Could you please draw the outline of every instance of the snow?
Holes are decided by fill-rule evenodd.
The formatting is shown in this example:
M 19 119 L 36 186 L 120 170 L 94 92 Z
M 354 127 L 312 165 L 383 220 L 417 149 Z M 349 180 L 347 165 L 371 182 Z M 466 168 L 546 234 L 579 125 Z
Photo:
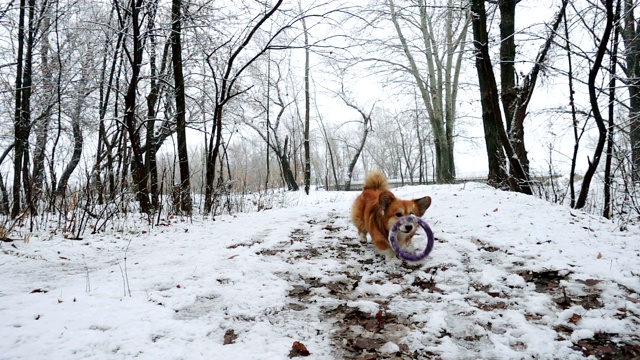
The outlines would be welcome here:
M 431 195 L 434 203 L 424 216 L 436 235 L 434 251 L 421 262 L 384 261 L 370 243 L 361 245 L 349 219 L 351 203 L 358 192 L 288 193 L 285 208 L 209 218 L 169 218 L 156 227 L 131 217 L 111 223 L 106 231 L 77 241 L 64 239 L 63 234 L 33 233 L 27 242 L 0 243 L 0 359 L 288 359 L 294 341 L 302 342 L 314 359 L 356 358 L 374 352 L 380 357 L 464 359 L 487 358 L 594 358 L 612 348 L 622 357 L 640 353 L 640 229 L 631 226 L 623 232 L 611 221 L 524 195 L 499 191 L 482 184 L 443 186 L 408 186 L 393 190 L 403 199 Z

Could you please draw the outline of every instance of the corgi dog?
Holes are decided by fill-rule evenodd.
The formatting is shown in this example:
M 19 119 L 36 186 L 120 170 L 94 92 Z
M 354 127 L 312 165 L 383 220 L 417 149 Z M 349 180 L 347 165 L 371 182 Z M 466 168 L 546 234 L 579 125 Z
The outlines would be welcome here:
M 369 234 L 376 249 L 388 259 L 395 255 L 388 241 L 389 233 L 399 218 L 412 214 L 420 218 L 431 205 L 431 197 L 427 196 L 418 199 L 408 200 L 399 200 L 388 188 L 388 181 L 385 175 L 378 171 L 367 174 L 362 192 L 354 201 L 351 211 L 351 217 L 353 224 L 357 227 L 360 240 L 363 243 L 367 241 L 367 234 Z M 403 247 L 409 244 L 419 225 L 408 223 L 400 228 L 398 234 L 398 242 Z

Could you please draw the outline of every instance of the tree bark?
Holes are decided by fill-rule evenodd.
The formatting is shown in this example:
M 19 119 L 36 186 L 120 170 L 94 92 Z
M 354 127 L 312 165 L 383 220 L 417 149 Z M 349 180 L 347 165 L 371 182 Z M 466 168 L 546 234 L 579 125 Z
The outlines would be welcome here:
M 634 0 L 624 0 L 624 28 L 622 35 L 625 47 L 624 58 L 625 56 L 626 68 L 627 85 L 629 96 L 629 137 L 631 149 L 631 158 L 632 180 L 637 182 L 640 181 L 640 30 L 637 26 L 634 14 L 635 7 Z
M 0 214 L 4 215 L 8 215 L 10 210 L 10 197 L 8 192 L 5 186 L 3 177 L 0 171 Z M 13 143 L 8 146 L 0 156 L 0 164 L 1 166 L 4 160 L 11 150 L 13 150 L 15 143 Z
M 284 0 L 278 0 L 269 11 L 265 13 L 251 29 L 241 43 L 238 48 L 233 51 L 226 63 L 224 72 L 221 77 L 215 104 L 212 130 L 207 150 L 205 176 L 205 189 L 204 212 L 206 215 L 212 210 L 214 200 L 215 184 L 216 162 L 218 157 L 222 136 L 222 132 L 224 108 L 227 102 L 238 94 L 231 93 L 238 78 L 247 67 L 260 56 L 266 52 L 266 48 L 263 49 L 247 63 L 234 75 L 232 75 L 235 66 L 235 62 L 240 54 L 244 50 L 260 27 L 277 11 L 282 4 Z M 209 63 L 213 53 L 207 57 L 208 64 L 215 75 L 214 67 Z
M 488 48 L 488 34 L 486 28 L 486 11 L 483 0 L 472 0 L 471 9 L 474 16 L 472 21 L 474 36 L 476 63 L 481 94 L 481 102 L 483 110 L 483 122 L 485 129 L 485 137 L 489 161 L 489 182 L 495 185 L 501 185 L 506 174 L 505 169 L 500 169 L 507 161 L 509 165 L 509 170 L 512 175 L 507 178 L 509 186 L 512 190 L 528 194 L 532 194 L 527 174 L 514 148 L 504 127 L 499 106 L 499 95 Z M 503 159 L 503 148 L 507 158 Z
M 46 145 L 49 138 L 49 130 L 52 114 L 52 110 L 56 96 L 56 89 L 52 66 L 49 61 L 49 53 L 50 45 L 48 37 L 51 23 L 51 15 L 46 9 L 41 23 L 42 35 L 40 50 L 41 66 L 40 65 L 44 94 L 44 98 L 47 99 L 44 105 L 45 109 L 38 122 L 34 124 L 36 136 L 36 142 L 34 151 L 32 175 L 33 191 L 37 194 L 41 194 L 44 190 L 44 175 L 45 163 Z
M 127 90 L 125 97 L 125 125 L 126 125 L 132 152 L 131 165 L 131 173 L 137 199 L 139 203 L 141 212 L 149 214 L 151 210 L 147 187 L 148 175 L 145 170 L 141 148 L 140 134 L 136 115 L 137 99 L 137 89 L 140 78 L 140 70 L 143 58 L 143 50 L 140 31 L 140 19 L 139 14 L 142 4 L 142 0 L 130 0 L 130 7 L 132 23 L 132 29 L 131 70 L 131 75 Z
M 356 110 L 361 115 L 362 119 L 362 131 L 361 135 L 360 140 L 357 147 L 355 148 L 355 152 L 351 160 L 348 165 L 347 172 L 347 179 L 345 180 L 344 191 L 351 191 L 351 181 L 353 176 L 353 172 L 363 150 L 371 127 L 371 115 L 373 111 L 373 107 L 368 114 L 363 111 L 360 107 L 347 99 L 346 95 L 343 90 L 340 96 L 346 105 Z
M 34 22 L 35 0 L 29 0 L 28 5 L 25 0 L 21 0 L 20 4 L 18 32 L 18 47 L 15 88 L 16 92 L 15 100 L 14 127 L 15 146 L 14 151 L 14 168 L 12 193 L 13 201 L 11 213 L 12 218 L 18 217 L 22 211 L 21 188 L 25 190 L 25 199 L 31 210 L 35 210 L 31 195 L 28 171 L 29 155 L 29 138 L 31 125 L 30 112 L 32 57 L 32 51 L 34 39 Z M 28 18 L 25 25 L 25 13 L 28 9 Z
M 190 184 L 190 175 L 186 134 L 186 114 L 185 91 L 182 58 L 181 33 L 181 0 L 172 0 L 172 58 L 174 78 L 176 110 L 177 136 L 178 153 L 180 176 L 180 188 L 181 210 L 188 214 L 192 214 L 192 206 Z
M 310 189 L 311 168 L 310 149 L 310 70 L 309 37 L 305 17 L 302 18 L 302 23 L 304 35 L 305 47 L 305 73 L 304 77 L 305 85 L 305 105 L 304 128 L 304 176 L 305 192 L 308 196 Z
M 612 168 L 612 164 L 614 141 L 615 92 L 616 86 L 616 71 L 618 59 L 618 52 L 619 30 L 617 26 L 614 29 L 614 35 L 611 46 L 610 63 L 609 101 L 608 108 L 607 147 L 606 151 L 604 177 L 604 193 L 603 216 L 609 220 L 613 216 L 612 211 L 611 188 L 613 180 Z M 617 0 L 616 10 L 614 17 L 614 24 L 619 23 L 621 6 L 620 0 Z
M 72 133 L 74 142 L 72 155 L 70 160 L 67 164 L 60 177 L 55 191 L 58 196 L 65 196 L 69 180 L 80 161 L 83 149 L 83 135 L 81 127 L 81 123 L 82 111 L 85 105 L 85 97 L 86 95 L 82 85 L 87 79 L 83 76 L 78 85 L 81 88 L 77 90 L 76 99 L 76 105 L 72 114 L 71 123 Z
M 498 100 L 499 96 L 497 87 L 493 73 L 493 67 L 490 60 L 488 45 L 488 34 L 486 28 L 486 12 L 484 4 L 484 0 L 473 0 L 471 9 L 472 13 L 472 22 L 475 51 L 475 63 L 478 74 L 482 112 L 482 116 L 489 169 L 488 180 L 490 185 L 497 187 L 502 187 L 508 184 L 508 177 L 506 173 L 506 160 L 503 148 L 498 134 L 499 130 L 498 123 L 502 127 L 502 122 Z
M 446 50 L 446 66 L 437 58 L 441 55 L 435 53 L 435 40 L 431 20 L 427 12 L 427 7 L 423 0 L 418 1 L 420 16 L 418 29 L 421 33 L 427 67 L 426 75 L 422 76 L 417 62 L 410 49 L 399 21 L 399 17 L 393 0 L 387 0 L 391 18 L 403 52 L 409 64 L 408 70 L 420 92 L 421 98 L 428 113 L 433 134 L 436 157 L 436 178 L 438 183 L 452 183 L 455 178 L 455 165 L 453 150 L 456 91 L 459 68 L 454 69 L 452 77 L 453 54 L 457 52 L 462 53 L 466 31 L 462 31 L 458 39 L 454 40 L 451 30 L 452 18 L 452 12 L 448 12 L 446 27 L 447 37 L 446 41 L 449 46 Z M 462 60 L 459 56 L 456 66 L 460 66 Z
M 607 51 L 608 44 L 613 26 L 614 13 L 613 10 L 613 0 L 605 0 L 606 18 L 604 31 L 598 47 L 593 65 L 589 73 L 588 82 L 589 96 L 594 119 L 598 128 L 599 133 L 598 140 L 594 153 L 584 177 L 578 198 L 575 205 L 575 209 L 581 209 L 585 206 L 592 179 L 597 169 L 600 159 L 602 155 L 606 139 L 607 129 L 598 104 L 596 84 L 597 76 L 602 66 L 603 59 Z

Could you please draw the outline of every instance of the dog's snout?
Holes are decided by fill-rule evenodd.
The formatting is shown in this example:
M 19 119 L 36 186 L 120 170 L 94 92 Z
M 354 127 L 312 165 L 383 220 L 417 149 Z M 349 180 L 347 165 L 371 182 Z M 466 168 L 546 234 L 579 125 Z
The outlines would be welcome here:
M 407 224 L 406 226 L 405 224 L 404 231 L 407 232 L 411 232 L 413 229 L 413 225 L 409 224 Z

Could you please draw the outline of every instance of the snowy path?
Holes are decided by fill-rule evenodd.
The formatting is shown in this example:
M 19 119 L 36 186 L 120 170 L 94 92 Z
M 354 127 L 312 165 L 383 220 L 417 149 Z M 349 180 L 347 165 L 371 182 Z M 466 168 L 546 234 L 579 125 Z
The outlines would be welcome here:
M 543 358 L 548 359 L 631 358 L 640 356 L 640 233 L 636 227 L 626 232 L 616 231 L 614 223 L 518 194 L 504 193 L 478 185 L 467 185 L 466 189 L 459 186 L 409 187 L 396 191 L 405 198 L 430 194 L 435 203 L 425 216 L 437 236 L 433 253 L 419 265 L 384 261 L 369 244 L 361 245 L 349 220 L 350 192 L 341 200 L 328 203 L 319 201 L 284 209 L 219 217 L 216 221 L 169 219 L 169 224 L 150 229 L 123 222 L 106 234 L 90 236 L 81 241 L 68 241 L 59 236 L 32 238 L 30 242 L 0 245 L 0 359 L 288 359 L 294 340 L 304 344 L 314 359 L 382 359 L 389 358 L 496 359 Z

